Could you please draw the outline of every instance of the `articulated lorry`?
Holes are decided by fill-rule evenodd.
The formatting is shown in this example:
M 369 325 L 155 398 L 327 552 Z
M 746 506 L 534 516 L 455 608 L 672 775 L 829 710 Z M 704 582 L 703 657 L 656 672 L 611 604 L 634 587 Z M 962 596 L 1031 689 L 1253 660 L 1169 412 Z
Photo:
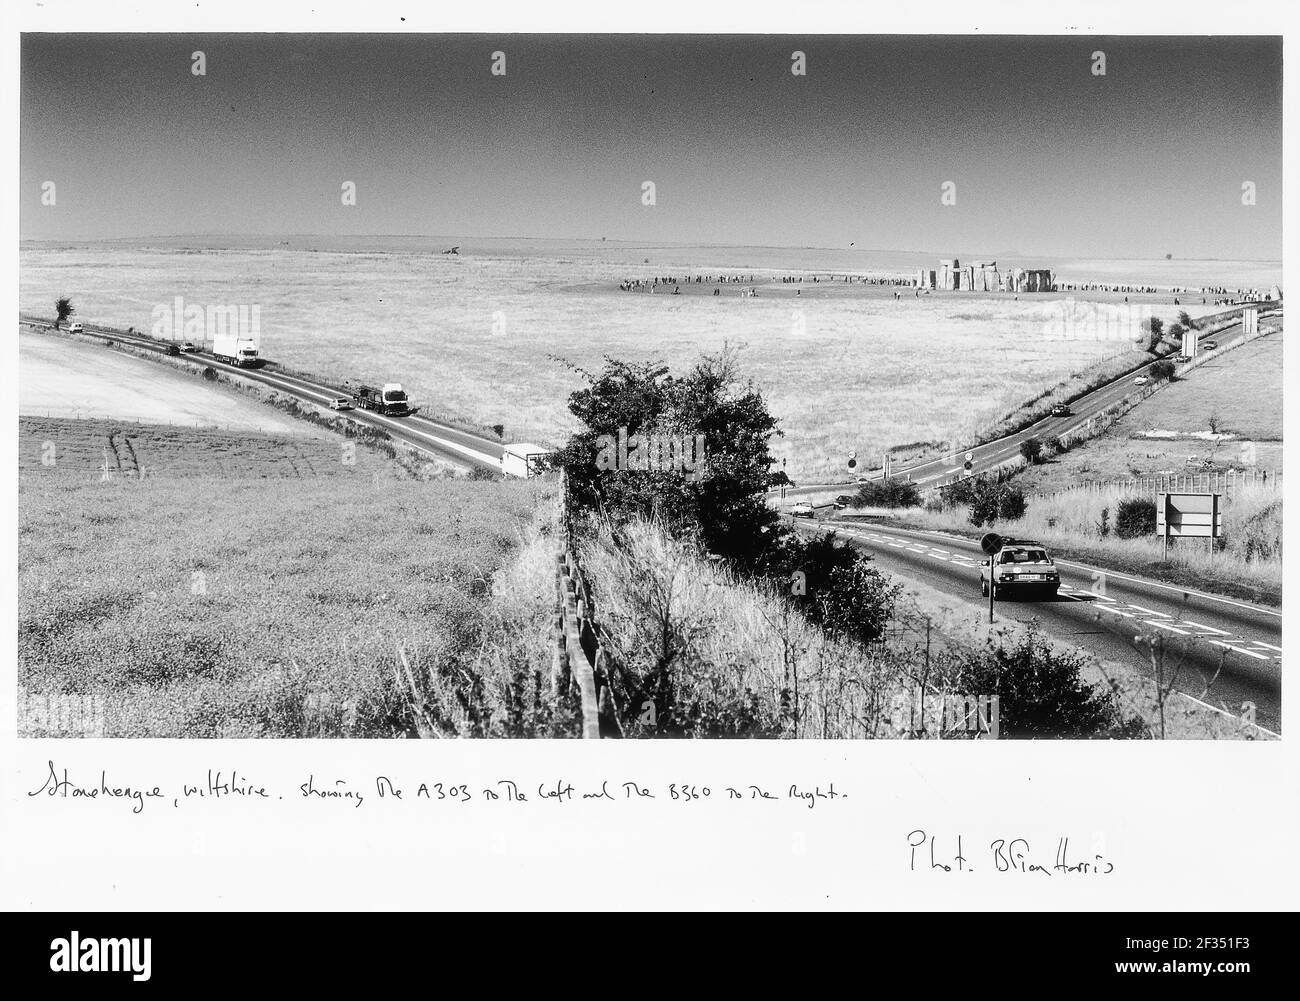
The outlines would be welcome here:
M 258 360 L 258 352 L 256 342 L 251 338 L 232 333 L 218 333 L 213 337 L 212 355 L 216 360 L 243 367 L 255 366 Z
M 410 406 L 408 398 L 399 383 L 388 383 L 378 388 L 361 385 L 355 390 L 353 397 L 356 404 L 360 408 L 391 416 L 404 416 L 416 413 L 418 409 Z

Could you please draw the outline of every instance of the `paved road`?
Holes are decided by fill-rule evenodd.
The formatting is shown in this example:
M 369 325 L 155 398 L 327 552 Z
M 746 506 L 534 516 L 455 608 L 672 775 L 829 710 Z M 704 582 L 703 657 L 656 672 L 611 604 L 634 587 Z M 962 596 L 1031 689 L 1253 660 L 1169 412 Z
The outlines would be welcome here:
M 1132 666 L 1149 677 L 1153 672 L 1147 650 L 1137 650 L 1132 641 L 1137 634 L 1164 637 L 1168 664 L 1180 663 L 1175 690 L 1212 708 L 1239 717 L 1244 701 L 1255 704 L 1257 725 L 1275 734 L 1280 733 L 1281 613 L 1275 610 L 1067 561 L 1056 560 L 1063 584 L 1057 601 L 998 601 L 994 615 L 1026 622 L 1036 619 L 1044 631 L 1058 638 L 1084 646 L 1105 659 Z M 897 529 L 870 523 L 796 521 L 803 531 L 834 529 L 849 543 L 870 552 L 882 569 L 916 580 L 969 602 L 973 611 L 987 611 L 987 599 L 980 596 L 979 583 L 983 555 L 976 542 L 946 533 Z
M 448 426 L 418 414 L 404 417 L 392 417 L 358 409 L 344 413 L 353 422 L 386 430 L 392 437 L 424 453 L 500 473 L 503 442 Z M 352 395 L 347 387 L 337 387 L 282 372 L 273 361 L 260 368 L 242 368 L 217 361 L 206 353 L 180 355 L 181 361 L 185 359 L 267 385 L 307 401 L 324 405 L 336 397 Z M 131 334 L 112 328 L 86 323 L 83 335 L 123 342 L 159 353 L 165 353 L 166 344 L 141 334 Z M 39 328 L 49 323 L 36 317 L 20 316 L 20 320 Z
M 1043 440 L 1079 429 L 1107 408 L 1121 401 L 1137 389 L 1134 379 L 1147 373 L 1153 361 L 1072 401 L 1070 405 L 1071 415 L 1045 418 L 1011 435 L 968 449 L 961 449 L 942 457 L 892 468 L 893 476 L 909 478 L 923 487 L 940 485 L 959 477 L 964 473 L 965 452 L 972 452 L 972 473 L 986 472 L 1019 457 L 1020 443 L 1033 435 Z M 785 499 L 841 488 L 853 493 L 854 481 L 828 484 L 807 484 L 786 489 Z M 1237 322 L 1209 336 L 1218 344 L 1217 352 L 1223 352 L 1239 342 L 1243 333 L 1241 323 Z M 864 478 L 879 479 L 881 471 L 875 471 Z M 780 497 L 780 491 L 773 491 L 768 497 Z

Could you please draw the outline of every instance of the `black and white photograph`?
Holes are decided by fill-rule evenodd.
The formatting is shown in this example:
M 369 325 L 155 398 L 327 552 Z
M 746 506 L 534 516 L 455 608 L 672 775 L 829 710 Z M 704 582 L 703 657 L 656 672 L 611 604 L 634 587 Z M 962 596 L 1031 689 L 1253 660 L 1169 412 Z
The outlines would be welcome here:
M 9 539 L 15 570 L 0 583 L 10 653 L 0 691 L 0 958 L 24 995 L 161 990 L 357 996 L 436 989 L 566 990 L 571 979 L 714 994 L 805 992 L 815 973 L 936 992 L 1065 982 L 1077 991 L 1205 987 L 1256 993 L 1286 970 L 1281 915 L 1299 903 L 1300 761 L 1290 732 L 1284 504 L 1298 359 L 1285 346 L 1285 298 L 1298 260 L 1296 76 L 1300 15 L 1278 0 L 878 5 L 842 0 L 438 5 L 18 0 L 0 56 L 14 199 L 5 218 L 18 333 L 11 347 Z M 860 917 L 848 949 L 814 919 L 840 912 Z M 794 911 L 798 932 L 767 924 Z
M 25 32 L 20 40 L 17 397 L 17 736 L 25 738 L 1009 740 L 1274 741 L 1281 737 L 1283 468 L 1282 36 L 943 34 L 915 34 Z

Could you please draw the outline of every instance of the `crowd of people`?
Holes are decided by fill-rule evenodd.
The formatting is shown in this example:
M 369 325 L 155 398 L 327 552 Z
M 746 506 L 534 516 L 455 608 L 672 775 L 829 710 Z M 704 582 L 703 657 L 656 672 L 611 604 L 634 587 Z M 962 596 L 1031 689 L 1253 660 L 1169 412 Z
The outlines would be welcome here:
M 737 284 L 753 286 L 759 282 L 779 283 L 788 285 L 825 284 L 837 282 L 884 286 L 910 286 L 914 283 L 910 277 L 900 276 L 840 275 L 789 275 L 766 278 L 752 274 L 700 274 L 682 276 L 661 276 L 625 279 L 619 283 L 619 289 L 625 291 L 654 293 L 662 289 L 671 289 L 673 294 L 678 294 L 681 285 L 718 285 Z M 716 288 L 713 294 L 720 294 Z
M 915 289 L 915 280 L 912 276 L 835 274 L 819 275 L 779 275 L 766 278 L 752 273 L 684 275 L 680 278 L 671 275 L 625 279 L 617 285 L 621 291 L 679 294 L 683 285 L 712 285 L 714 297 L 720 295 L 722 285 L 742 285 L 741 295 L 753 296 L 757 294 L 756 283 L 763 282 L 789 285 L 849 283 L 877 286 L 899 286 L 913 289 L 916 296 L 920 296 L 923 290 Z M 1183 305 L 1182 297 L 1201 295 L 1201 305 L 1230 305 L 1256 293 L 1256 290 L 1232 289 L 1223 286 L 1189 287 L 1161 287 L 1139 284 L 1091 282 L 1057 282 L 1055 292 L 1103 292 L 1124 294 L 1126 303 L 1129 295 L 1175 294 L 1174 305 Z M 904 293 L 895 290 L 894 299 L 901 299 Z M 795 295 L 802 294 L 797 287 Z

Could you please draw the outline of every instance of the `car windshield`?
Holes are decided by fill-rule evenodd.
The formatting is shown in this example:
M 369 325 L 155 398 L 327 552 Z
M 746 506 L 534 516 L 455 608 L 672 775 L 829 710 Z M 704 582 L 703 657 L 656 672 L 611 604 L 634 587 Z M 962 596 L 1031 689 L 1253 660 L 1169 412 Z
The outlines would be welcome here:
M 1002 552 L 1000 563 L 1005 564 L 1034 563 L 1048 562 L 1046 553 L 1040 549 L 1017 549 Z

